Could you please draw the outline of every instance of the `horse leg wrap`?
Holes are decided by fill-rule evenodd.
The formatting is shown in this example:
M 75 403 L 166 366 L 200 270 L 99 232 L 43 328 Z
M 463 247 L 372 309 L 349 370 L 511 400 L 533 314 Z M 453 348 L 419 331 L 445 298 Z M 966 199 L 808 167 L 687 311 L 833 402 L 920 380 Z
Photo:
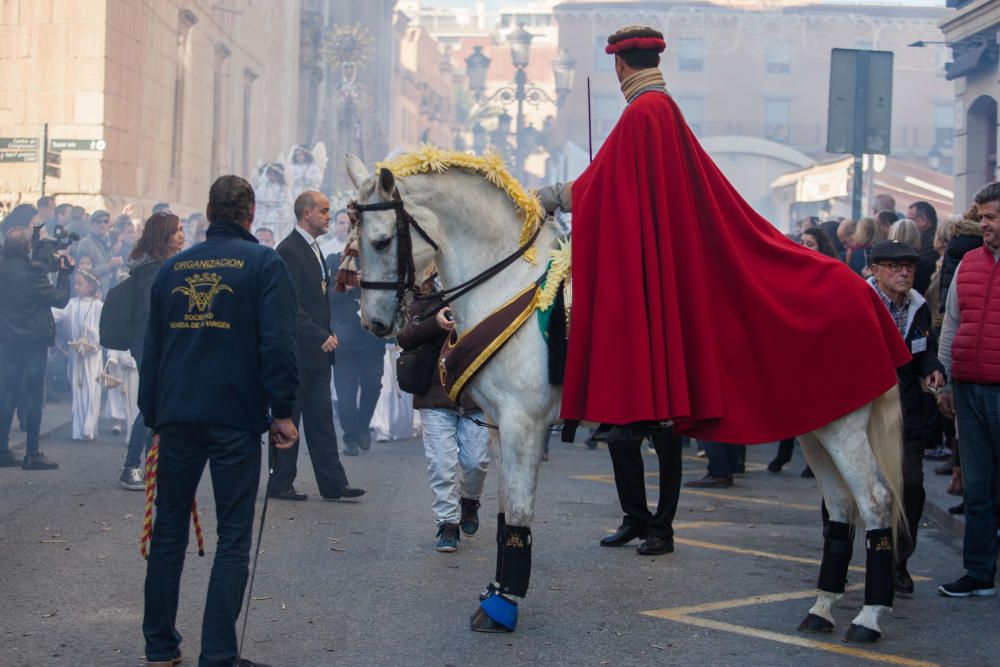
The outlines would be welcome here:
M 511 526 L 507 525 L 502 546 L 503 556 L 503 567 L 500 580 L 500 592 L 505 595 L 523 597 L 528 591 L 531 568 L 531 527 Z
M 894 549 L 892 528 L 883 529 L 869 530 L 866 534 L 866 552 L 865 605 L 878 605 L 892 608 L 894 599 Z
M 496 541 L 497 547 L 495 577 L 486 587 L 480 595 L 480 601 L 484 600 L 499 589 L 499 584 L 503 568 L 503 538 L 506 528 L 505 513 L 501 512 L 497 514 L 497 522 Z
M 823 591 L 838 594 L 844 593 L 846 578 L 852 556 L 853 546 L 850 526 L 845 523 L 832 521 L 828 524 L 824 544 L 823 555 L 817 588 Z
M 518 615 L 518 600 L 526 594 L 529 586 L 531 563 L 531 527 L 506 526 L 500 546 L 502 565 L 499 578 L 499 590 L 492 592 L 480 602 L 481 609 L 495 622 L 512 630 L 516 627 Z

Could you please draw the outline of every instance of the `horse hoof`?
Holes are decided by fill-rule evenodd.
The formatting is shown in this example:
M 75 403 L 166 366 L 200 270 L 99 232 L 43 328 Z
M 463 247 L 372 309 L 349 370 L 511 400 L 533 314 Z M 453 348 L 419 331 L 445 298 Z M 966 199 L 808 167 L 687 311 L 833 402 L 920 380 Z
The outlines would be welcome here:
M 878 641 L 881 636 L 881 632 L 856 624 L 852 623 L 845 636 L 844 641 L 850 643 L 872 644 Z
M 834 624 L 828 620 L 815 614 L 809 613 L 806 618 L 802 621 L 798 627 L 798 632 L 809 633 L 831 633 L 834 629 Z
M 514 630 L 498 623 L 488 616 L 481 608 L 477 608 L 470 620 L 471 631 L 487 633 L 509 633 Z

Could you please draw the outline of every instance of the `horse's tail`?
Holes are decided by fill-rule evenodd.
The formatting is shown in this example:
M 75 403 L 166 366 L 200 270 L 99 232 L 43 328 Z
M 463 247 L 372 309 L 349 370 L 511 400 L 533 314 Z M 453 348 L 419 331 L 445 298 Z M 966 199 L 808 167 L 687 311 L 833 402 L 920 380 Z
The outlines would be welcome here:
M 903 466 L 902 419 L 898 384 L 894 386 L 873 401 L 867 428 L 867 434 L 873 454 L 881 474 L 891 494 L 890 525 L 893 529 L 894 543 L 898 545 L 899 532 L 905 535 L 908 531 L 903 510 Z

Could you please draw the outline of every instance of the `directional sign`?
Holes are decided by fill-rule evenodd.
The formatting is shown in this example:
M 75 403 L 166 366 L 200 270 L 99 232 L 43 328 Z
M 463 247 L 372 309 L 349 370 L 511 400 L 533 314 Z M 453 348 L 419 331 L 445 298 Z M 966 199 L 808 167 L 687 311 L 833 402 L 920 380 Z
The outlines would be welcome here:
M 58 152 L 46 151 L 46 155 L 45 159 L 47 165 L 53 165 L 57 166 L 61 164 L 61 153 Z
M 49 149 L 61 151 L 65 150 L 86 151 L 103 151 L 107 145 L 105 140 L 101 139 L 51 139 L 49 143 Z
M 56 178 L 61 178 L 61 168 L 56 166 L 45 165 L 45 175 L 49 177 Z
M 0 138 L 0 162 L 18 162 L 25 163 L 36 162 L 38 158 L 38 138 L 34 137 L 27 137 L 25 138 Z

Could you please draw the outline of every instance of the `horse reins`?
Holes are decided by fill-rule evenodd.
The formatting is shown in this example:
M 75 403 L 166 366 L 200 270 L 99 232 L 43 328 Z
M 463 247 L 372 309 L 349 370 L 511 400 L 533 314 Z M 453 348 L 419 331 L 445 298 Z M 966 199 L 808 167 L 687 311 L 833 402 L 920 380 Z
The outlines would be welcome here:
M 413 292 L 416 300 L 441 300 L 438 304 L 414 319 L 419 322 L 434 316 L 441 310 L 498 274 L 525 254 L 532 246 L 540 233 L 541 225 L 537 227 L 529 239 L 510 255 L 465 282 L 450 288 L 423 294 L 416 294 L 416 281 L 410 226 L 437 252 L 440 247 L 406 210 L 404 204 L 397 191 L 391 201 L 368 204 L 359 204 L 353 200 L 348 205 L 349 216 L 359 228 L 362 222 L 362 212 L 396 210 L 397 261 L 397 278 L 396 282 L 360 280 L 361 289 L 396 290 L 397 304 L 401 307 L 408 292 Z

